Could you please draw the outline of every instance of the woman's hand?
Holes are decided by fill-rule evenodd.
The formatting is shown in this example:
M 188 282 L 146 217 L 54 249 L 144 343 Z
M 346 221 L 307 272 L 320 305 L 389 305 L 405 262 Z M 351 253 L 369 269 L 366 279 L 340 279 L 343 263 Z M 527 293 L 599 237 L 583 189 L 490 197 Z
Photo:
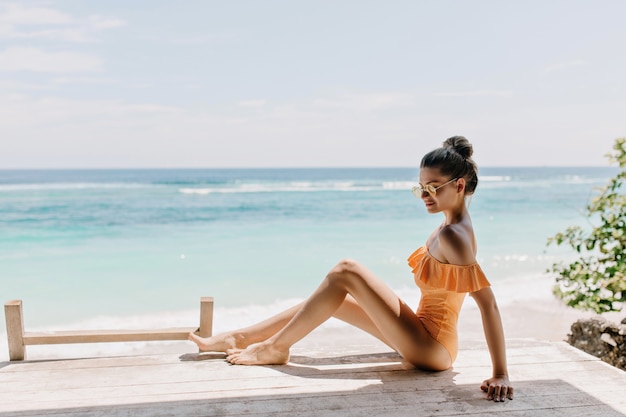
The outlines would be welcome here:
M 487 399 L 496 402 L 504 402 L 506 397 L 510 400 L 513 400 L 513 394 L 514 390 L 509 381 L 508 376 L 498 376 L 486 380 L 482 382 L 481 389 L 487 393 Z

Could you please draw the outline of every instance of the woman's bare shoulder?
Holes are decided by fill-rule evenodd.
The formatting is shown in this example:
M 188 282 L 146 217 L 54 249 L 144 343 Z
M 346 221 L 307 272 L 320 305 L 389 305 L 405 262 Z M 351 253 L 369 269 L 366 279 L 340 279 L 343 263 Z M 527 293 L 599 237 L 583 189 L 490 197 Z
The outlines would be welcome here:
M 471 232 L 467 228 L 457 224 L 443 226 L 438 235 L 439 246 L 442 254 L 446 261 L 452 264 L 463 265 L 468 265 L 475 262 L 475 252 Z

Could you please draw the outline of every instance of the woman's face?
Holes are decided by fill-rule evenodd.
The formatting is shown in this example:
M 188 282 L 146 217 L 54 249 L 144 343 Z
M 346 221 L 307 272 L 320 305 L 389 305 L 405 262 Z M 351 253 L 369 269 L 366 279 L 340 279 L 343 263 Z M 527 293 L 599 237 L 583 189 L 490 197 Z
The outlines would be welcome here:
M 438 168 L 432 168 L 424 167 L 420 169 L 419 184 L 422 191 L 421 198 L 424 203 L 426 208 L 429 213 L 436 213 L 451 207 L 458 200 L 457 181 L 459 179 L 443 176 Z

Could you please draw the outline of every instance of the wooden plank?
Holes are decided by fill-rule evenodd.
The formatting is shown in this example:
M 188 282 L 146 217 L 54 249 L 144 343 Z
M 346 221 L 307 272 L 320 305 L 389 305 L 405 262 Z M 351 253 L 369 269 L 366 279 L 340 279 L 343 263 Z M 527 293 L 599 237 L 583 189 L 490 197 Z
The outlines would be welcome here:
M 1 369 L 2 364 L 0 361 L 0 373 L 4 376 L 11 373 L 24 374 L 32 372 L 68 370 L 67 361 L 71 360 L 71 370 L 102 368 L 115 367 L 127 367 L 131 368 L 141 366 L 146 367 L 180 363 L 182 359 L 178 356 L 173 355 L 153 354 L 154 355 L 130 356 L 106 356 L 86 358 L 58 359 L 52 360 L 26 361 L 8 365 Z M 220 359 L 225 355 L 219 354 Z
M 46 392 L 39 396 L 35 391 L 24 397 L 11 397 L 29 405 L 30 410 L 58 407 L 78 407 L 82 406 L 118 408 L 122 405 L 143 405 L 155 411 L 168 404 L 183 404 L 202 400 L 206 406 L 223 408 L 223 415 L 238 415 L 243 407 L 267 413 L 279 413 L 290 410 L 302 412 L 308 410 L 313 415 L 327 411 L 342 416 L 344 411 L 359 409 L 371 415 L 382 415 L 375 412 L 385 409 L 408 411 L 412 406 L 420 410 L 437 410 L 442 415 L 482 414 L 489 409 L 513 411 L 545 410 L 559 408 L 595 408 L 604 404 L 594 397 L 559 380 L 547 381 L 543 391 L 530 395 L 524 389 L 533 385 L 534 381 L 519 385 L 520 393 L 517 401 L 499 405 L 488 403 L 476 385 L 462 385 L 451 383 L 442 388 L 423 389 L 419 391 L 387 389 L 387 382 L 360 380 L 314 380 L 315 386 L 306 383 L 306 390 L 268 384 L 253 390 L 243 387 L 223 387 L 218 384 L 189 384 L 184 391 L 168 391 L 168 387 L 156 385 L 154 392 L 141 385 L 130 385 L 124 389 L 111 391 L 103 387 L 83 388 L 70 397 L 65 390 L 58 391 L 58 397 Z M 615 398 L 620 393 L 616 388 L 612 393 Z
M 286 398 L 309 398 L 310 403 L 317 399 L 344 397 L 344 403 L 370 407 L 381 405 L 382 401 L 392 400 L 395 405 L 417 404 L 421 406 L 444 403 L 462 403 L 476 401 L 484 402 L 484 395 L 479 389 L 477 383 L 457 384 L 450 381 L 431 387 L 427 386 L 427 379 L 417 387 L 410 384 L 408 380 L 391 383 L 384 379 L 317 379 L 311 380 L 283 379 L 280 385 L 269 379 L 260 384 L 241 378 L 224 385 L 216 381 L 210 382 L 197 381 L 145 384 L 134 383 L 123 386 L 111 387 L 103 385 L 93 386 L 85 385 L 70 389 L 63 387 L 55 389 L 52 382 L 47 390 L 0 394 L 0 398 L 7 402 L 3 408 L 16 410 L 9 403 L 21 408 L 38 409 L 76 405 L 104 406 L 125 404 L 175 401 L 204 400 L 211 403 L 235 401 L 251 402 L 255 397 L 274 395 L 276 401 Z M 567 406 L 598 405 L 606 401 L 614 401 L 621 396 L 621 389 L 614 385 L 607 394 L 608 399 L 602 399 L 592 392 L 586 392 L 561 379 L 541 381 L 523 381 L 516 383 L 519 401 L 508 405 L 506 409 L 541 409 L 547 404 L 556 408 L 558 404 Z
M 5 372 L 0 380 L 0 384 L 6 382 L 5 392 L 33 392 L 42 397 L 46 391 L 84 389 L 86 382 L 92 388 L 99 387 L 120 388 L 123 392 L 130 386 L 141 386 L 159 385 L 167 392 L 184 392 L 187 384 L 191 389 L 194 384 L 208 384 L 223 390 L 259 389 L 270 386 L 283 389 L 296 386 L 309 387 L 318 385 L 332 387 L 334 381 L 339 381 L 339 388 L 346 380 L 371 381 L 383 381 L 387 390 L 395 392 L 445 389 L 450 386 L 453 379 L 455 383 L 477 387 L 490 371 L 483 368 L 460 368 L 435 374 L 417 371 L 403 371 L 399 363 L 376 364 L 341 363 L 341 358 L 334 359 L 334 363 L 317 367 L 292 365 L 276 367 L 231 367 L 221 359 L 184 363 L 172 361 L 148 364 L 140 361 L 143 357 L 137 357 L 137 365 L 130 364 L 129 357 L 105 362 L 92 360 L 102 364 L 97 368 L 79 366 L 67 368 L 68 361 L 60 361 L 66 365 L 55 370 L 29 370 L 27 379 L 14 372 Z M 625 375 L 611 369 L 593 368 L 595 373 L 589 373 L 588 365 L 575 363 L 553 363 L 544 365 L 539 368 L 522 365 L 513 365 L 510 371 L 516 375 L 515 381 L 549 381 L 555 374 L 573 384 L 593 383 L 587 392 L 608 391 L 624 382 Z M 537 388 L 538 394 L 543 388 Z
M 175 328 L 152 330 L 148 329 L 122 330 L 88 330 L 72 331 L 50 332 L 26 332 L 23 337 L 23 341 L 24 345 L 65 344 L 76 343 L 128 342 L 147 341 L 187 340 L 189 332 L 194 331 L 194 327 L 185 327 L 183 328 Z
M 516 359 L 509 369 L 516 388 L 516 400 L 498 404 L 487 401 L 479 388 L 480 382 L 492 372 L 490 364 L 476 365 L 472 354 L 488 355 L 488 351 L 468 352 L 461 350 L 458 363 L 452 370 L 436 373 L 402 370 L 397 355 L 391 352 L 370 355 L 371 345 L 363 344 L 358 355 L 352 347 L 348 356 L 336 345 L 332 357 L 303 345 L 288 366 L 252 367 L 229 366 L 219 354 L 162 355 L 12 363 L 0 367 L 0 416 L 92 416 L 100 415 L 123 416 L 305 416 L 332 415 L 338 417 L 370 415 L 401 416 L 407 415 L 462 416 L 504 415 L 511 416 L 625 416 L 626 399 L 622 394 L 626 381 L 626 374 L 601 362 L 588 360 L 588 356 L 561 343 L 518 342 L 509 344 L 509 354 Z M 533 358 L 525 361 L 524 354 Z
M 288 400 L 290 407 L 283 401 L 279 402 L 276 407 L 265 408 L 265 403 L 271 403 L 271 398 L 262 398 L 246 403 L 241 402 L 225 403 L 208 403 L 202 400 L 173 402 L 166 402 L 159 404 L 133 404 L 99 408 L 90 406 L 48 410 L 30 411 L 26 414 L 19 413 L 6 413 L 2 417 L 62 417 L 75 416 L 79 417 L 92 416 L 130 417 L 183 416 L 227 417 L 232 416 L 275 417 L 298 417 L 331 415 L 335 417 L 361 417 L 365 415 L 392 417 L 421 416 L 471 416 L 544 417 L 624 417 L 607 405 L 584 406 L 572 406 L 560 408 L 554 408 L 547 405 L 540 409 L 531 410 L 509 411 L 503 404 L 493 404 L 483 405 L 480 412 L 462 414 L 448 408 L 437 408 L 421 409 L 417 401 L 410 406 L 391 406 L 367 408 L 358 406 L 351 409 L 344 407 L 340 398 L 329 401 L 333 408 L 319 407 L 308 402 L 304 408 L 298 398 Z M 318 398 L 318 404 L 325 404 L 327 398 Z
M 199 335 L 202 337 L 208 337 L 212 336 L 212 332 L 214 303 L 213 297 L 201 297 L 200 316 L 200 320 Z
M 26 356 L 24 338 L 24 325 L 22 304 L 22 300 L 13 300 L 5 303 L 5 313 L 9 354 L 10 361 L 17 361 L 24 360 Z
M 314 393 L 351 391 L 367 386 L 382 392 L 426 395 L 428 401 L 438 398 L 431 391 L 444 392 L 454 386 L 466 386 L 466 390 L 480 395 L 479 384 L 488 374 L 485 369 L 470 375 L 460 370 L 461 378 L 454 371 L 434 374 L 416 371 L 402 371 L 398 363 L 384 367 L 363 369 L 355 366 L 339 366 L 335 369 L 318 372 L 307 368 L 285 367 L 268 368 L 232 367 L 220 361 L 212 363 L 176 364 L 146 367 L 136 366 L 59 370 L 55 372 L 30 372 L 27 378 L 11 373 L 0 378 L 0 398 L 4 395 L 29 403 L 60 400 L 80 400 L 86 392 L 103 397 L 115 397 L 153 395 L 184 395 L 202 391 L 204 398 L 219 398 L 231 395 L 241 395 L 246 392 L 257 393 L 268 388 L 285 393 Z M 626 376 L 608 372 L 590 372 L 590 368 L 565 370 L 562 365 L 538 372 L 536 368 L 514 380 L 517 388 L 527 397 L 564 394 L 578 392 L 579 387 L 586 387 L 585 392 L 594 396 L 619 395 L 626 380 Z M 511 369 L 516 374 L 520 374 L 520 368 Z M 558 374 L 559 380 L 549 378 Z

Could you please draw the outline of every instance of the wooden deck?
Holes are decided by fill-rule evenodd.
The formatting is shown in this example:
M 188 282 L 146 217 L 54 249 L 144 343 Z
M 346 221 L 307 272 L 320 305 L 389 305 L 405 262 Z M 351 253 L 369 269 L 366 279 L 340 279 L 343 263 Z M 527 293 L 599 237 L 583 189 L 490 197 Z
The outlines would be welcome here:
M 439 373 L 402 370 L 397 356 L 376 344 L 356 344 L 331 353 L 323 343 L 294 348 L 290 365 L 268 367 L 244 367 L 228 365 L 220 354 L 161 354 L 157 355 L 12 362 L 0 362 L 0 416 L 327 416 L 496 416 L 626 416 L 626 373 L 610 366 L 561 342 L 543 342 L 528 340 L 508 340 L 509 369 L 516 388 L 515 400 L 502 403 L 488 402 L 478 386 L 491 372 L 488 354 L 482 343 L 471 343 L 462 349 L 454 369 Z

